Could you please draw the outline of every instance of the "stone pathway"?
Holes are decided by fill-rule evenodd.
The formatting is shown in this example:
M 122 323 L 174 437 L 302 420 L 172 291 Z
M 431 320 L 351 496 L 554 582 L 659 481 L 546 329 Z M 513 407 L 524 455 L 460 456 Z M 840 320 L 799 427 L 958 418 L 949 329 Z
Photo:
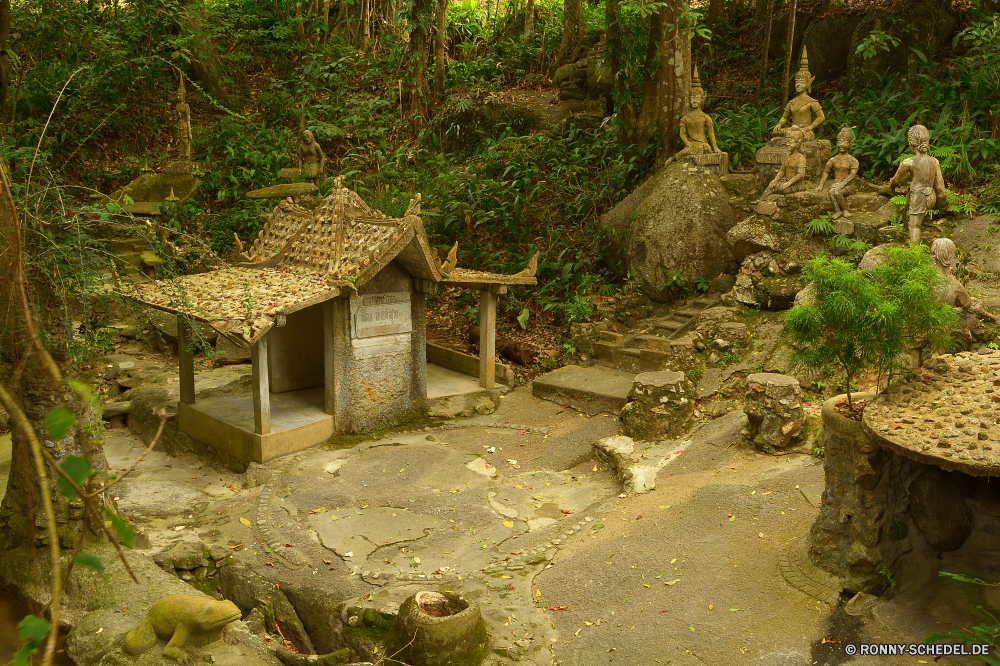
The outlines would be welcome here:
M 810 648 L 824 637 L 836 594 L 786 582 L 789 544 L 802 543 L 815 516 L 823 482 L 822 465 L 809 455 L 763 456 L 736 445 L 745 421 L 737 415 L 697 424 L 679 440 L 685 450 L 659 471 L 655 489 L 641 495 L 625 495 L 618 471 L 595 455 L 593 442 L 618 433 L 618 420 L 609 416 L 590 416 L 532 397 L 527 387 L 506 396 L 497 414 L 449 422 L 443 426 L 400 433 L 340 450 L 322 446 L 252 469 L 242 476 L 202 466 L 193 456 L 168 457 L 153 451 L 140 466 L 143 475 L 121 487 L 119 503 L 149 537 L 149 555 L 185 540 L 232 548 L 233 557 L 287 594 L 316 642 L 310 623 L 327 613 L 301 601 L 313 593 L 392 613 L 406 597 L 424 588 L 455 590 L 479 600 L 494 642 L 489 663 L 630 664 L 812 664 Z M 142 445 L 118 429 L 105 446 L 113 469 L 131 462 Z

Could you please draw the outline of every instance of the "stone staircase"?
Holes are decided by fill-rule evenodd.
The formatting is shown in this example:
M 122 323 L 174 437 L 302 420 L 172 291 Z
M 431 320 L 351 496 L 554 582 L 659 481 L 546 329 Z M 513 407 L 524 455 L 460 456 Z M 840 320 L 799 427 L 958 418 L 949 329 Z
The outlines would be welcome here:
M 676 364 L 682 357 L 693 355 L 694 341 L 685 335 L 695 323 L 696 316 L 704 310 L 721 304 L 718 295 L 712 294 L 695 299 L 654 324 L 651 331 L 649 329 L 625 334 L 603 331 L 594 347 L 594 354 L 598 365 L 631 373 L 658 371 L 665 365 Z

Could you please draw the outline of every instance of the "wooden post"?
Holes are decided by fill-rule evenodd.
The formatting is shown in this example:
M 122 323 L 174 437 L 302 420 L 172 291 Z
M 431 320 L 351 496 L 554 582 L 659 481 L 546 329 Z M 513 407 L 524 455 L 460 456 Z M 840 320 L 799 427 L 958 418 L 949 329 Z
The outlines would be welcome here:
M 480 341 L 479 356 L 480 362 L 479 379 L 480 386 L 486 389 L 494 389 L 495 381 L 496 309 L 497 295 L 488 289 L 480 291 Z
M 252 367 L 253 401 L 255 432 L 259 435 L 271 434 L 269 386 L 267 351 L 267 335 L 263 335 L 252 347 L 251 354 Z
M 335 356 L 336 314 L 335 309 L 337 305 L 336 300 L 332 299 L 323 302 L 324 367 L 324 410 L 327 414 L 336 415 L 335 404 Z
M 191 341 L 191 332 L 185 319 L 180 314 L 177 318 L 178 334 L 178 347 L 180 394 L 180 402 L 187 404 L 195 404 L 195 396 L 193 355 L 188 348 Z

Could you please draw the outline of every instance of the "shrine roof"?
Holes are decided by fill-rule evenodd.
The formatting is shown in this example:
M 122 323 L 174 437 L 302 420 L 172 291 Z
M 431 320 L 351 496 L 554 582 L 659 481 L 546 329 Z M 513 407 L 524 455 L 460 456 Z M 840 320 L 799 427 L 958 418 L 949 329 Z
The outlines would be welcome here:
M 502 289 L 502 285 L 535 285 L 536 254 L 526 270 L 516 275 L 502 275 L 457 268 L 457 242 L 443 264 L 435 255 L 420 218 L 420 195 L 412 200 L 402 218 L 391 218 L 371 208 L 338 178 L 335 190 L 312 212 L 287 199 L 278 203 L 266 219 L 260 234 L 246 250 L 236 239 L 242 262 L 237 266 L 201 274 L 181 276 L 144 284 L 122 286 L 118 292 L 152 307 L 205 321 L 224 334 L 237 333 L 247 343 L 254 342 L 275 324 L 275 317 L 323 302 L 364 285 L 391 262 L 396 261 L 414 277 L 437 283 L 476 289 Z
M 962 352 L 956 355 L 943 355 L 928 360 L 912 380 L 895 382 L 866 406 L 863 418 L 864 429 L 884 446 L 918 462 L 977 476 L 1000 476 L 1000 362 L 1000 351 L 986 349 L 978 353 Z

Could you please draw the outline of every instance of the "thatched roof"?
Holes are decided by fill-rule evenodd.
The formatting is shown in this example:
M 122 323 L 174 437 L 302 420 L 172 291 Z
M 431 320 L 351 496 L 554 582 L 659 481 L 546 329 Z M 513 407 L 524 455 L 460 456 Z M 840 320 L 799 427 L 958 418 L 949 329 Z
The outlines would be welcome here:
M 169 312 L 180 313 L 208 323 L 221 332 L 237 334 L 251 344 L 273 326 L 276 317 L 328 300 L 365 284 L 394 259 L 413 276 L 438 283 L 481 289 L 496 285 L 535 285 L 534 265 L 514 277 L 456 268 L 457 244 L 443 264 L 435 257 L 420 218 L 420 196 L 413 199 L 402 218 L 390 218 L 370 208 L 357 194 L 343 186 L 339 178 L 334 192 L 311 212 L 286 198 L 270 212 L 260 233 L 246 251 L 239 245 L 243 261 L 239 266 L 201 274 L 180 276 L 151 283 L 121 287 L 120 292 L 145 304 Z

